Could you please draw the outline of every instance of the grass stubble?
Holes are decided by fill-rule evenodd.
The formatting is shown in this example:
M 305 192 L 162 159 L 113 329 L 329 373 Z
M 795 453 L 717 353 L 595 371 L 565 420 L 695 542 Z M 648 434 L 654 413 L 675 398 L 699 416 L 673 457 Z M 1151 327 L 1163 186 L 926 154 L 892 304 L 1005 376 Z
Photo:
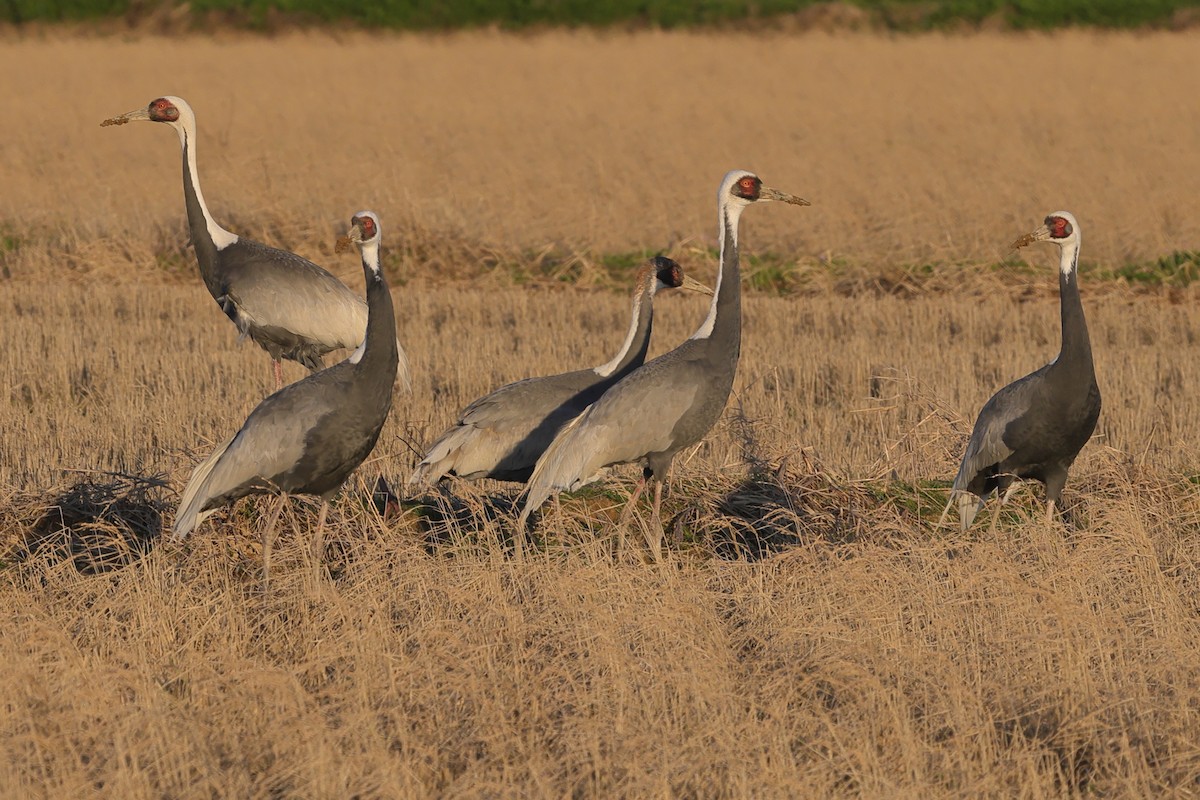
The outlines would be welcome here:
M 0 134 L 13 153 L 1 209 L 6 230 L 0 435 L 5 629 L 0 664 L 0 793 L 10 796 L 1023 796 L 1195 794 L 1200 788 L 1196 450 L 1198 335 L 1193 288 L 1146 292 L 1081 278 L 1106 408 L 1067 485 L 1068 525 L 1046 527 L 1030 489 L 991 533 L 989 511 L 969 533 L 933 528 L 974 414 L 994 389 L 1053 357 L 1058 337 L 1056 282 L 1050 249 L 1028 256 L 1035 268 L 990 269 L 1003 244 L 1064 204 L 1081 217 L 1091 271 L 1198 243 L 1195 71 L 1178 68 L 1195 36 L 760 37 L 646 33 L 632 36 L 288 37 L 267 44 L 243 39 L 9 41 L 0 53 L 77 98 L 65 115 L 40 92 L 14 91 Z M 611 523 L 632 483 L 632 471 L 547 507 L 538 525 L 539 552 L 517 565 L 509 555 L 512 491 L 489 483 L 408 497 L 384 520 L 368 501 L 377 476 L 400 486 L 425 445 L 465 403 L 506 380 L 607 360 L 624 329 L 628 301 L 599 276 L 595 254 L 667 245 L 701 279 L 711 279 L 711 187 L 730 166 L 748 166 L 816 204 L 795 214 L 769 208 L 748 214 L 743 239 L 751 251 L 796 253 L 812 272 L 845 268 L 802 294 L 746 297 L 743 361 L 728 414 L 705 442 L 679 458 L 665 510 L 672 557 L 664 566 L 611 557 Z M 315 257 L 356 286 L 357 263 L 332 257 L 332 232 L 362 205 L 382 210 L 403 340 L 415 374 L 372 455 L 335 506 L 321 554 L 307 547 L 315 506 L 295 502 L 264 590 L 256 529 L 265 503 L 243 502 L 178 547 L 157 541 L 192 465 L 241 421 L 271 386 L 267 357 L 236 338 L 195 278 L 183 233 L 176 140 L 150 125 L 103 132 L 94 123 L 166 92 L 186 96 L 200 114 L 200 170 L 210 205 L 228 226 Z M 690 334 L 705 311 L 702 299 L 660 296 L 654 345 L 658 353 Z M 573 285 L 521 280 L 521 258 L 563 251 Z M 946 260 L 938 291 L 907 286 L 903 265 Z M 454 260 L 490 255 L 515 270 L 487 273 Z

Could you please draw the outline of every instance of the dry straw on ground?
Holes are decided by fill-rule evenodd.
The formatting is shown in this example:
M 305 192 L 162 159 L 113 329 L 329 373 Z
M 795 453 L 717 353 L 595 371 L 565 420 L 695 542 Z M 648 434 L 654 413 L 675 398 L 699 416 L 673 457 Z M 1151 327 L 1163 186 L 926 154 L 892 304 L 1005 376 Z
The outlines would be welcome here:
M 1035 271 L 965 269 L 963 283 L 926 291 L 906 280 L 902 265 L 927 259 L 986 261 L 1057 206 L 1079 214 L 1086 260 L 1104 267 L 1198 246 L 1193 35 L 928 38 L 550 35 L 522 38 L 483 35 L 444 38 L 6 42 L 0 75 L 38 74 L 53 96 L 12 86 L 0 130 L 11 164 L 0 208 L 6 232 L 0 362 L 0 524 L 5 535 L 0 605 L 8 620 L 0 660 L 0 793 L 9 796 L 409 797 L 414 796 L 976 797 L 1193 794 L 1200 792 L 1199 497 L 1194 484 L 1199 345 L 1193 290 L 1143 293 L 1082 280 L 1106 410 L 1067 487 L 1068 524 L 1044 526 L 1031 489 L 994 531 L 935 529 L 945 490 L 975 412 L 992 390 L 1054 356 L 1058 326 L 1052 253 L 1032 253 Z M 379 475 L 398 488 L 425 445 L 466 402 L 505 380 L 606 360 L 622 334 L 628 299 L 596 287 L 516 287 L 447 255 L 576 252 L 585 268 L 602 252 L 668 247 L 699 278 L 712 280 L 713 187 L 735 165 L 813 199 L 813 209 L 752 208 L 743 235 L 749 249 L 846 260 L 849 278 L 818 280 L 802 296 L 746 298 L 744 357 L 730 412 L 702 447 L 680 456 L 666 508 L 671 559 L 659 567 L 612 555 L 612 521 L 632 483 L 629 471 L 543 512 L 537 554 L 520 565 L 510 559 L 513 490 L 487 484 L 403 497 L 384 520 L 370 502 Z M 201 117 L 200 171 L 214 212 L 241 232 L 300 249 L 360 286 L 355 259 L 332 256 L 332 233 L 363 205 L 383 211 L 402 337 L 413 363 L 413 395 L 400 397 L 378 448 L 336 505 L 321 553 L 309 550 L 313 505 L 296 502 L 263 587 L 257 529 L 264 504 L 246 502 L 216 517 L 181 548 L 159 540 L 190 467 L 243 419 L 272 384 L 267 356 L 236 339 L 185 260 L 175 137 L 150 125 L 102 131 L 97 122 L 168 91 L 191 99 Z M 705 312 L 702 299 L 664 295 L 657 304 L 656 352 L 689 334 Z

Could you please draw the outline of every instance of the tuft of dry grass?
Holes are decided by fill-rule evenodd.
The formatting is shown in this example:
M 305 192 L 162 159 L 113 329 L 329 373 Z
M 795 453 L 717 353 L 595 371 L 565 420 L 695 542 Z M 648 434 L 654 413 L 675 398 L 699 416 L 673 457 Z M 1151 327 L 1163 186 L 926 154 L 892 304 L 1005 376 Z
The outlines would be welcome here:
M 0 653 L 0 794 L 7 796 L 915 797 L 1187 796 L 1199 790 L 1200 522 L 1196 289 L 1147 292 L 1081 278 L 1105 410 L 1067 485 L 1068 521 L 1046 526 L 1036 490 L 1023 491 L 990 532 L 990 508 L 970 532 L 935 525 L 974 415 L 993 390 L 1052 358 L 1058 345 L 1056 277 L 1049 248 L 1027 254 L 1032 266 L 913 269 L 920 260 L 984 261 L 1059 204 L 1078 212 L 1096 269 L 1196 244 L 1196 187 L 1189 127 L 1192 35 L 920 38 L 650 34 L 282 39 L 14 40 L 0 52 L 0 64 L 54 78 L 72 113 L 15 91 L 0 130 L 12 156 L 3 219 L 0 375 L 0 611 L 8 621 Z M 749 251 L 798 252 L 786 297 L 747 294 L 742 364 L 729 410 L 707 441 L 679 457 L 664 506 L 669 560 L 646 565 L 635 528 L 619 554 L 613 527 L 637 474 L 626 469 L 541 511 L 532 555 L 512 559 L 514 487 L 456 484 L 385 502 L 378 479 L 399 490 L 421 451 L 466 403 L 507 380 L 607 361 L 625 329 L 629 303 L 603 253 L 667 247 L 696 278 L 711 279 L 712 183 L 738 163 L 818 204 L 792 214 L 768 206 L 745 215 Z M 364 204 L 382 210 L 401 338 L 413 362 L 413 395 L 400 396 L 377 449 L 333 506 L 322 543 L 312 542 L 315 502 L 292 500 L 264 584 L 260 537 L 267 501 L 248 499 L 217 515 L 181 546 L 161 537 L 192 466 L 242 421 L 273 383 L 267 358 L 237 337 L 195 277 L 182 222 L 176 141 L 150 126 L 101 131 L 94 123 L 169 91 L 189 98 L 201 116 L 201 174 L 216 214 L 231 228 L 314 256 L 358 287 L 357 260 L 330 252 L 341 219 Z M 703 298 L 665 293 L 656 300 L 655 353 L 688 336 L 706 313 Z

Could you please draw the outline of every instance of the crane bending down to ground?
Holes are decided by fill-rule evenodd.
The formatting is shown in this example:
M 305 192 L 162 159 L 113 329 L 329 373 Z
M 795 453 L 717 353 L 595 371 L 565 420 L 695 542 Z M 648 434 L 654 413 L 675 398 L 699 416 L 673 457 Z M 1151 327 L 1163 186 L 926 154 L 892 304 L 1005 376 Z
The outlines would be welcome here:
M 716 291 L 707 318 L 691 338 L 676 348 L 633 371 L 563 429 L 538 462 L 528 485 L 528 497 L 519 519 L 517 539 L 523 536 L 527 519 L 553 492 L 576 489 L 588 482 L 601 468 L 618 463 L 643 462 L 643 475 L 622 516 L 621 528 L 649 478 L 654 481 L 652 534 L 648 542 L 653 558 L 659 558 L 663 533 L 660 516 L 661 492 L 675 453 L 701 440 L 720 416 L 731 390 L 740 352 L 741 316 L 738 229 L 741 212 L 752 203 L 775 200 L 805 206 L 808 202 L 785 192 L 766 187 L 752 172 L 736 170 L 725 175 L 718 192 L 720 259 Z
M 439 437 L 412 474 L 409 484 L 431 484 L 450 474 L 469 480 L 485 478 L 522 482 L 527 481 L 538 459 L 560 429 L 621 379 L 644 363 L 652 331 L 653 301 L 658 289 L 682 288 L 712 295 L 712 290 L 686 275 L 674 260 L 659 255 L 638 271 L 635 281 L 630 327 L 620 350 L 612 360 L 600 366 L 551 376 L 526 379 L 505 385 L 468 405 L 456 424 Z
M 253 493 L 277 493 L 281 494 L 264 531 L 264 574 L 268 567 L 270 536 L 288 494 L 320 495 L 322 503 L 314 541 L 319 543 L 330 500 L 374 447 L 391 406 L 397 363 L 397 350 L 393 304 L 380 264 L 380 230 L 377 215 L 364 210 L 353 217 L 348 239 L 360 248 L 367 289 L 369 319 L 363 344 L 348 359 L 287 386 L 264 399 L 249 416 L 239 431 L 196 467 L 184 491 L 174 525 L 174 538 L 182 539 L 216 509 Z
M 178 132 L 182 151 L 184 194 L 192 244 L 206 288 L 243 337 L 248 336 L 270 354 L 273 361 L 276 389 L 282 386 L 281 359 L 293 360 L 313 371 L 323 368 L 323 355 L 340 348 L 353 349 L 363 341 L 369 312 L 362 299 L 326 270 L 294 254 L 237 236 L 221 227 L 210 214 L 200 188 L 196 158 L 196 120 L 191 107 L 179 97 L 167 96 L 155 99 L 146 107 L 104 121 L 101 126 L 120 125 L 133 121 L 165 122 Z M 402 349 L 397 345 L 399 363 L 398 374 L 405 389 L 409 387 L 408 363 Z
M 1059 355 L 1047 365 L 999 390 L 981 410 L 953 485 L 951 500 L 958 498 L 961 529 L 966 530 L 993 491 L 1001 492 L 1001 506 L 1017 488 L 1016 479 L 1033 479 L 1045 484 L 1048 520 L 1052 519 L 1073 462 L 1095 429 L 1101 409 L 1101 398 L 1095 374 L 1089 337 L 1079 291 L 1077 269 L 1081 238 L 1079 225 L 1071 214 L 1062 210 L 1046 217 L 1042 226 L 1014 242 L 1013 248 L 1047 240 L 1058 246 L 1060 253 L 1059 285 L 1062 337 Z

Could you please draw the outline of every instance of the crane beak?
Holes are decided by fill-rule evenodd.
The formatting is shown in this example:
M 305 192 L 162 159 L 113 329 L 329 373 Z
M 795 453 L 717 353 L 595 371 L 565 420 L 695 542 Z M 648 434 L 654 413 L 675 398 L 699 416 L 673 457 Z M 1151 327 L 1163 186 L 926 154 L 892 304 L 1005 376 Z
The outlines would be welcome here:
M 1015 250 L 1036 242 L 1049 240 L 1051 238 L 1051 231 L 1047 225 L 1043 225 L 1035 230 L 1022 236 L 1012 243 L 1011 248 Z
M 714 293 L 710 287 L 689 276 L 684 275 L 679 289 L 700 293 L 707 296 L 712 296 Z
M 150 121 L 151 119 L 147 108 L 141 108 L 122 115 L 104 120 L 100 123 L 101 127 L 116 125 L 123 125 L 133 121 L 143 120 Z
M 355 224 L 353 224 L 346 234 L 338 238 L 335 244 L 335 252 L 340 253 L 346 251 L 353 245 L 359 244 L 363 241 L 361 228 L 357 223 L 357 218 L 355 218 Z
M 769 200 L 778 201 L 800 206 L 810 206 L 811 202 L 786 192 L 768 187 L 764 186 L 760 188 L 760 200 Z

